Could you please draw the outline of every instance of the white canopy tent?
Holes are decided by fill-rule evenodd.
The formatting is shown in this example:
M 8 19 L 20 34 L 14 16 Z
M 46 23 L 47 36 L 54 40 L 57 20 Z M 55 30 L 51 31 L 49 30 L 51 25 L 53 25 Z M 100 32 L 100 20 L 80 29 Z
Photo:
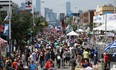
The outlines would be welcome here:
M 85 32 L 81 29 L 77 29 L 79 30 L 76 30 L 76 32 Z
M 100 26 L 99 26 L 93 29 L 93 30 L 102 30 L 105 31 L 105 29 L 107 29 L 107 31 L 116 31 L 116 22 L 109 22 L 105 24 L 105 23 Z M 107 25 L 107 26 L 106 25 Z M 105 26 L 106 26 L 106 27 Z
M 108 36 L 110 36 L 114 37 L 116 35 L 113 33 L 109 32 L 105 34 Z
M 76 32 L 72 31 L 68 33 L 67 36 L 78 36 L 78 34 Z

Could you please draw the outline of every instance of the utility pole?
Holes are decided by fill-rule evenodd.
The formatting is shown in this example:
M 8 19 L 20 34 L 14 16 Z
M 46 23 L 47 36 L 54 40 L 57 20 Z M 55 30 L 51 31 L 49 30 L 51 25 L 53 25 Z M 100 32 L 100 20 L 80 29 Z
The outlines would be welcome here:
M 12 48 L 11 35 L 11 0 L 9 0 L 9 10 L 8 15 L 10 16 L 9 21 L 9 50 L 10 48 L 9 52 L 12 52 Z

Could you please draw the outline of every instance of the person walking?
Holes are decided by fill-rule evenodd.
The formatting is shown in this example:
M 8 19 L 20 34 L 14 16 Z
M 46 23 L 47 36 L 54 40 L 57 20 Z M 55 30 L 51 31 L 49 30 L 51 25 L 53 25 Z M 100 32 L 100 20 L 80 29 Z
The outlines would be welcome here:
M 29 66 L 29 70 L 36 70 L 36 63 L 35 65 L 34 61 L 32 61 Z
M 57 63 L 58 68 L 60 68 L 61 61 L 61 57 L 60 54 L 57 54 L 57 59 L 56 57 Z
M 98 68 L 98 58 L 96 54 L 94 54 L 94 68 Z
M 44 64 L 44 55 L 41 51 L 39 58 L 40 67 L 43 68 Z
M 71 70 L 75 70 L 76 64 L 76 60 L 77 59 L 73 58 L 70 60 Z
M 86 61 L 89 57 L 89 54 L 86 48 L 85 51 L 83 53 L 83 59 L 85 60 L 86 58 Z
M 15 58 L 12 64 L 12 66 L 14 69 L 18 69 L 18 63 L 16 59 Z
M 108 64 L 108 57 L 106 53 L 104 53 L 103 56 L 104 65 L 104 69 L 102 70 L 107 70 L 108 66 L 107 68 Z

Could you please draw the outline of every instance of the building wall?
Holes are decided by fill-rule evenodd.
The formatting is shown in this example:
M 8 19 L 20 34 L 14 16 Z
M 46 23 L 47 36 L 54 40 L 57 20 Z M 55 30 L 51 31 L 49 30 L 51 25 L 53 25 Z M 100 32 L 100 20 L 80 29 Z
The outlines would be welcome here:
M 98 15 L 108 13 L 114 13 L 114 6 L 110 6 L 104 5 L 105 6 L 100 6 L 96 8 L 96 12 L 95 15 Z
M 9 11 L 9 0 L 0 0 L 0 5 L 2 5 L 1 11 L 5 10 L 3 11 Z M 11 5 L 11 9 L 19 9 L 18 5 L 15 3 L 11 1 L 10 4 Z
M 95 10 L 88 10 L 88 11 L 81 13 L 80 18 L 79 26 L 80 25 L 85 25 L 89 23 L 93 23 L 93 19 L 94 13 Z

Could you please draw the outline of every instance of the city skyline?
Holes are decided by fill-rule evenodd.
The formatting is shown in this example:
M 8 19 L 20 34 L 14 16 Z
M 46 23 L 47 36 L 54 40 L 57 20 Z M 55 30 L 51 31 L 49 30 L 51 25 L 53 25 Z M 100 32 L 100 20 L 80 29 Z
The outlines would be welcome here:
M 72 13 L 71 12 L 71 2 L 66 2 L 66 14 Z
M 41 8 L 42 12 L 44 12 L 44 8 L 50 8 L 54 10 L 54 12 L 59 13 L 57 14 L 62 13 L 66 13 L 66 2 L 71 2 L 71 9 L 73 12 L 78 10 L 82 10 L 85 11 L 91 9 L 96 9 L 97 6 L 99 5 L 99 6 L 107 4 L 113 4 L 114 6 L 114 0 L 60 0 L 62 1 L 53 0 L 41 0 Z M 21 1 L 25 1 L 23 0 L 11 0 L 14 1 L 16 3 L 18 3 L 19 7 L 21 2 Z M 33 0 L 34 8 L 36 5 L 36 0 Z M 86 4 L 89 2 L 91 4 Z M 43 3 L 42 1 L 43 1 L 45 2 Z
M 36 12 L 40 12 L 41 14 L 41 3 L 40 5 L 41 0 L 36 0 L 36 5 L 35 9 L 36 7 Z

